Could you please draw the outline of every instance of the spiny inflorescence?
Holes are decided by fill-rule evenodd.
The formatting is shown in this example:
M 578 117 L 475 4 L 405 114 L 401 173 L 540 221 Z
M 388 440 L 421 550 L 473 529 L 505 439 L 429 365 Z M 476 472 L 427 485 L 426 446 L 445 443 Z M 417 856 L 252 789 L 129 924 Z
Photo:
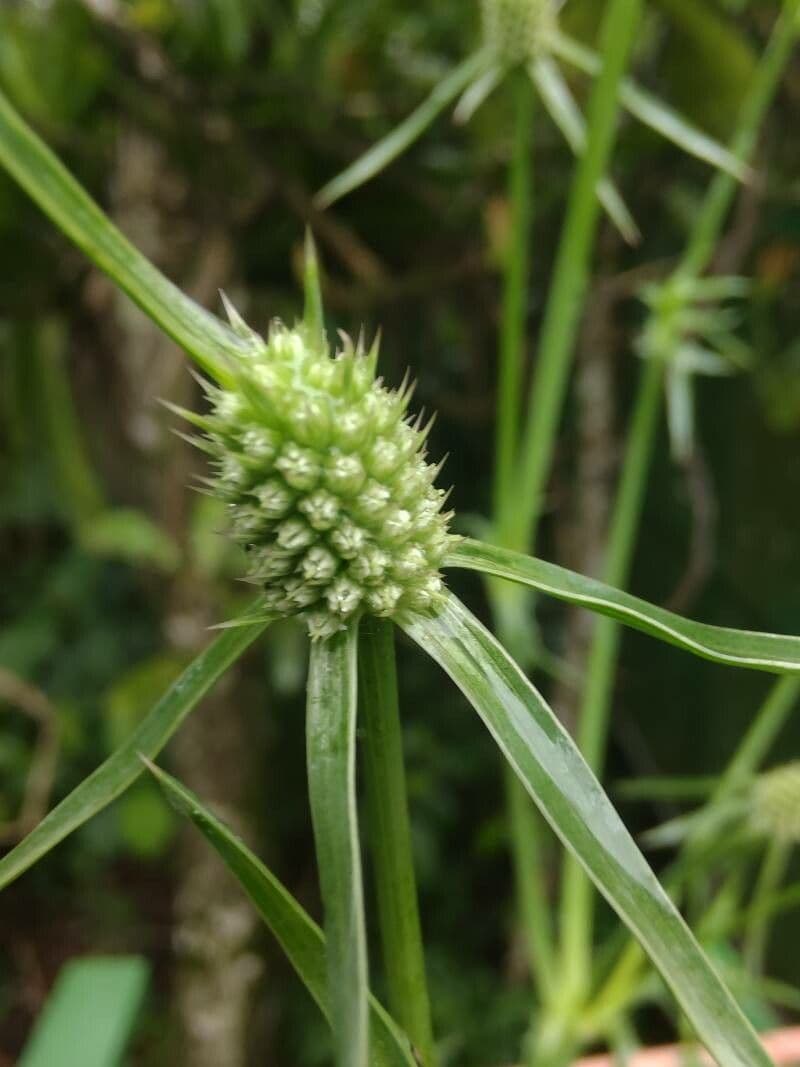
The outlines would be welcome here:
M 501 61 L 512 65 L 524 62 L 532 58 L 540 51 L 546 32 L 555 26 L 557 5 L 551 0 L 481 0 L 481 7 L 484 41 L 486 45 Z
M 211 455 L 214 475 L 207 483 L 211 492 L 228 504 L 233 537 L 248 551 L 248 579 L 264 588 L 266 611 L 284 616 L 302 614 L 314 639 L 334 634 L 359 612 L 386 617 L 433 607 L 442 586 L 438 570 L 453 539 L 448 533 L 449 515 L 442 512 L 447 495 L 433 484 L 440 468 L 425 461 L 425 442 L 429 428 L 406 417 L 412 388 L 389 391 L 375 375 L 378 342 L 368 351 L 343 336 L 341 347 L 332 358 L 328 345 L 302 324 L 292 330 L 274 321 L 266 342 L 247 328 L 234 314 L 233 325 L 253 339 L 253 354 L 232 368 L 230 382 L 205 386 L 212 409 L 210 416 L 184 415 L 205 431 L 205 438 L 194 440 Z
M 753 786 L 751 816 L 751 824 L 757 832 L 774 840 L 800 844 L 800 760 L 776 768 L 759 776 Z

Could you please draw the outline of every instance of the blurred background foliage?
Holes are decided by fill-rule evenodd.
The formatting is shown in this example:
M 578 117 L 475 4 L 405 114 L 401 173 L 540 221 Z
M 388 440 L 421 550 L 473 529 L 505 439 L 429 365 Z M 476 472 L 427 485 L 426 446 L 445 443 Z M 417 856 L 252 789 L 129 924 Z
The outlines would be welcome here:
M 256 328 L 297 313 L 303 228 L 312 224 L 326 265 L 325 293 L 330 327 L 384 329 L 383 373 L 394 384 L 408 365 L 419 381 L 418 403 L 440 412 L 431 448 L 448 454 L 455 506 L 463 519 L 488 512 L 500 264 L 508 232 L 504 178 L 512 134 L 509 90 L 499 91 L 466 128 L 443 119 L 386 174 L 324 216 L 314 209 L 313 192 L 412 108 L 477 38 L 478 4 L 351 0 L 3 0 L 0 10 L 0 84 L 137 245 L 198 300 L 214 308 L 222 286 Z M 156 399 L 196 404 L 197 388 L 182 357 L 94 271 L 0 173 L 0 813 L 3 842 L 10 844 L 117 745 L 218 623 L 243 603 L 236 553 L 218 534 L 223 520 L 215 504 L 190 488 L 202 468 Z M 13 1064 L 62 961 L 81 952 L 145 952 L 156 979 L 132 1061 L 143 1066 L 323 1063 L 328 1049 L 324 1024 L 205 847 L 177 825 L 151 786 L 143 782 L 5 893 L 0 921 L 0 1064 Z M 686 467 L 675 466 L 663 432 L 633 579 L 636 593 L 727 625 L 798 632 L 800 628 L 800 340 L 800 61 L 796 57 L 762 138 L 756 182 L 741 193 L 716 265 L 754 278 L 738 331 L 757 354 L 749 373 L 699 384 L 697 455 Z M 511 1063 L 530 1017 L 523 957 L 514 938 L 500 771 L 490 742 L 431 663 L 400 649 L 407 751 L 422 906 L 437 1024 L 448 1064 Z M 635 297 L 642 283 L 664 274 L 680 248 L 709 173 L 639 125 L 624 123 L 613 171 L 645 234 L 632 250 L 603 224 L 572 394 L 551 482 L 542 550 L 554 560 L 592 570 L 603 534 L 583 521 L 593 494 L 603 512 L 617 468 L 628 406 L 640 365 L 633 348 L 644 310 Z M 318 905 L 303 768 L 304 641 L 298 629 L 277 626 L 188 724 L 170 751 L 180 777 L 243 831 L 313 914 Z M 609 781 L 641 774 L 714 774 L 722 767 L 767 688 L 763 677 L 707 665 L 636 635 L 625 636 Z M 774 0 L 652 0 L 634 58 L 637 77 L 719 138 L 729 133 L 755 60 L 779 6 Z M 572 163 L 556 132 L 542 122 L 535 155 L 535 282 L 528 309 L 532 357 Z M 800 915 L 787 914 L 771 946 L 770 973 L 800 984 Z M 568 660 L 575 627 L 566 611 L 544 603 L 540 612 L 546 645 Z M 571 34 L 593 42 L 601 6 L 594 0 L 569 0 L 562 17 Z M 631 825 L 641 831 L 677 809 L 621 802 Z M 776 763 L 800 756 L 800 723 L 795 718 L 781 737 Z M 464 596 L 484 612 L 479 584 L 461 578 Z M 568 707 L 575 681 L 547 683 Z M 670 1032 L 656 1013 L 645 1025 L 655 1041 Z

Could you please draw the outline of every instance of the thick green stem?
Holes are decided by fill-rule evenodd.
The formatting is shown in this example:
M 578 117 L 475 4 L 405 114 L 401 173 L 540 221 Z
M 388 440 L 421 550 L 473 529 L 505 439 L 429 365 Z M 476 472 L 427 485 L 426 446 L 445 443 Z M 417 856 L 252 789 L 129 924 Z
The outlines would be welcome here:
M 525 72 L 519 71 L 516 76 L 516 95 L 514 145 L 508 183 L 508 196 L 510 207 L 509 236 L 503 271 L 503 295 L 495 449 L 494 512 L 498 515 L 511 490 L 515 455 L 519 435 L 521 389 L 525 344 L 525 326 L 530 280 L 530 257 L 529 252 L 532 224 L 532 192 L 533 170 L 532 164 L 534 89 Z
M 618 91 L 639 21 L 642 0 L 610 0 L 601 31 L 603 66 L 590 96 L 586 148 L 579 162 L 571 190 L 543 327 L 535 376 L 532 386 L 517 475 L 508 496 L 503 502 L 501 532 L 503 543 L 523 550 L 533 541 L 541 510 L 544 488 L 550 469 L 589 272 L 590 260 L 600 207 L 595 190 L 607 167 L 615 135 L 618 110 Z
M 414 869 L 399 712 L 393 623 L 375 618 L 362 623 L 359 641 L 359 678 L 371 851 L 376 885 L 381 936 L 390 1010 L 409 1036 L 423 1067 L 435 1067 L 437 1062 L 425 970 L 425 964 Z
M 655 445 L 662 399 L 663 366 L 652 359 L 644 367 L 632 419 L 621 479 L 611 524 L 604 579 L 615 586 L 625 587 L 629 575 L 647 487 L 648 474 Z M 578 740 L 585 758 L 596 774 L 602 773 L 614 676 L 621 631 L 615 621 L 597 618 L 584 683 L 583 697 L 578 724 Z M 565 867 L 561 902 L 562 980 L 572 996 L 579 997 L 585 993 L 590 973 L 593 925 L 593 889 L 581 868 L 569 858 Z

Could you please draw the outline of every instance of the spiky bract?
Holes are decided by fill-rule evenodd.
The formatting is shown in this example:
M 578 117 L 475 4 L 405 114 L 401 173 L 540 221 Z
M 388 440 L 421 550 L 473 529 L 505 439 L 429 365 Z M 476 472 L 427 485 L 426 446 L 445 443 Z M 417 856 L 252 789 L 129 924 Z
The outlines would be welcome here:
M 546 31 L 554 27 L 556 19 L 556 6 L 552 0 L 481 0 L 481 6 L 484 41 L 487 47 L 503 62 L 512 65 L 525 62 L 533 57 L 540 51 Z
M 207 482 L 212 492 L 228 504 L 233 536 L 247 549 L 250 580 L 263 587 L 267 611 L 285 615 L 303 614 L 313 638 L 330 636 L 360 612 L 385 617 L 432 607 L 442 586 L 438 570 L 452 539 L 447 530 L 449 515 L 441 513 L 447 495 L 433 484 L 439 469 L 426 462 L 424 447 L 428 429 L 405 417 L 412 389 L 390 392 L 375 375 L 377 344 L 368 352 L 345 337 L 335 355 L 303 325 L 291 330 L 275 321 L 265 342 L 259 338 L 251 357 L 232 368 L 230 382 L 206 386 L 213 413 L 192 420 L 207 432 L 200 444 L 211 454 L 214 477 Z
M 776 768 L 759 776 L 753 787 L 751 817 L 751 823 L 756 831 L 775 840 L 800 844 L 800 761 L 795 761 Z

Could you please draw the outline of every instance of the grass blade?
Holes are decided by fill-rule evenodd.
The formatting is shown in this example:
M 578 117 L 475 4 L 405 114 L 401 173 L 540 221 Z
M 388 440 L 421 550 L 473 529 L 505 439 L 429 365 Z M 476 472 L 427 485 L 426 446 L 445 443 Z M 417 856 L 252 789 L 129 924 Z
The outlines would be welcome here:
M 150 967 L 143 957 L 136 956 L 99 956 L 73 959 L 62 968 L 54 987 L 38 1016 L 33 1032 L 18 1062 L 17 1067 L 113 1067 L 121 1064 L 141 1009 L 150 976 Z
M 38 826 L 0 861 L 0 890 L 8 885 L 72 832 L 101 811 L 126 790 L 142 774 L 141 753 L 151 758 L 158 754 L 188 714 L 230 666 L 264 630 L 268 624 L 262 620 L 224 632 L 185 669 L 125 743 L 51 811 Z M 263 609 L 257 602 L 248 614 L 261 616 Z
M 599 217 L 598 185 L 608 168 L 618 124 L 618 86 L 625 72 L 642 11 L 642 0 L 612 0 L 604 5 L 600 37 L 604 63 L 588 100 L 586 148 L 579 158 L 572 182 L 541 330 L 536 368 L 529 387 L 527 414 L 518 453 L 514 490 L 503 504 L 497 538 L 499 542 L 522 550 L 535 543 L 545 484 L 550 471 L 559 424 L 562 414 L 583 301 L 588 282 L 591 258 Z
M 481 52 L 477 52 L 466 59 L 437 84 L 426 100 L 392 131 L 324 187 L 316 196 L 316 202 L 319 207 L 326 208 L 367 182 L 383 170 L 420 137 L 436 118 L 471 82 L 482 74 L 487 64 L 487 57 Z
M 364 761 L 370 829 L 370 848 L 375 876 L 389 1008 L 411 1038 L 423 1067 L 435 1067 L 436 1059 L 414 868 L 400 717 L 394 642 L 394 625 L 390 620 L 374 618 L 362 622 L 359 640 L 359 672 L 360 700 L 364 739 Z
M 630 79 L 625 79 L 620 86 L 620 103 L 637 119 L 689 154 L 731 175 L 741 181 L 749 176 L 749 169 L 743 161 L 722 145 L 694 126 L 656 97 L 638 87 Z M 553 52 L 566 62 L 587 74 L 596 75 L 600 68 L 600 58 L 588 48 L 561 32 L 556 31 L 548 36 Z
M 753 1031 L 659 883 L 576 746 L 532 684 L 496 640 L 454 596 L 448 594 L 439 613 L 433 617 L 417 616 L 404 622 L 404 629 L 449 675 L 473 705 L 515 771 L 562 841 L 576 855 L 605 897 L 636 936 L 675 995 L 703 1041 L 722 1067 L 768 1067 L 770 1062 Z
M 556 63 L 548 56 L 542 55 L 530 64 L 530 75 L 551 118 L 564 137 L 574 154 L 579 156 L 586 148 L 586 133 L 584 120 L 567 84 Z M 621 195 L 609 179 L 605 178 L 598 183 L 597 194 L 607 214 L 627 243 L 636 244 L 640 238 L 641 234 Z
M 447 557 L 445 566 L 465 568 L 526 585 L 540 592 L 611 618 L 703 658 L 732 666 L 755 669 L 778 674 L 800 674 L 800 637 L 731 629 L 689 620 L 603 583 L 542 560 L 465 538 Z
M 328 982 L 336 1067 L 368 1067 L 368 990 L 366 938 L 356 797 L 355 766 L 357 694 L 357 623 L 330 638 L 312 642 L 307 695 L 307 765 L 312 817 L 328 947 Z
M 325 341 L 324 310 L 321 286 L 320 265 L 315 242 L 310 228 L 306 230 L 304 250 L 304 313 L 303 320 L 306 327 L 310 330 L 316 344 L 322 347 Z
M 224 357 L 246 355 L 251 346 L 237 336 L 217 318 L 198 305 L 166 278 L 129 242 L 16 111 L 0 91 L 0 163 L 51 219 L 89 258 L 127 293 L 157 325 L 191 355 L 204 370 L 218 378 L 225 375 Z
M 331 1019 L 331 1003 L 328 992 L 325 939 L 323 933 L 278 879 L 226 826 L 205 809 L 197 797 L 172 777 L 148 761 L 147 765 L 171 802 L 181 814 L 189 818 L 219 855 L 228 869 L 238 881 L 281 946 L 301 980 L 326 1017 Z M 370 996 L 370 1063 L 376 1067 L 417 1067 L 408 1040 L 376 1000 Z

